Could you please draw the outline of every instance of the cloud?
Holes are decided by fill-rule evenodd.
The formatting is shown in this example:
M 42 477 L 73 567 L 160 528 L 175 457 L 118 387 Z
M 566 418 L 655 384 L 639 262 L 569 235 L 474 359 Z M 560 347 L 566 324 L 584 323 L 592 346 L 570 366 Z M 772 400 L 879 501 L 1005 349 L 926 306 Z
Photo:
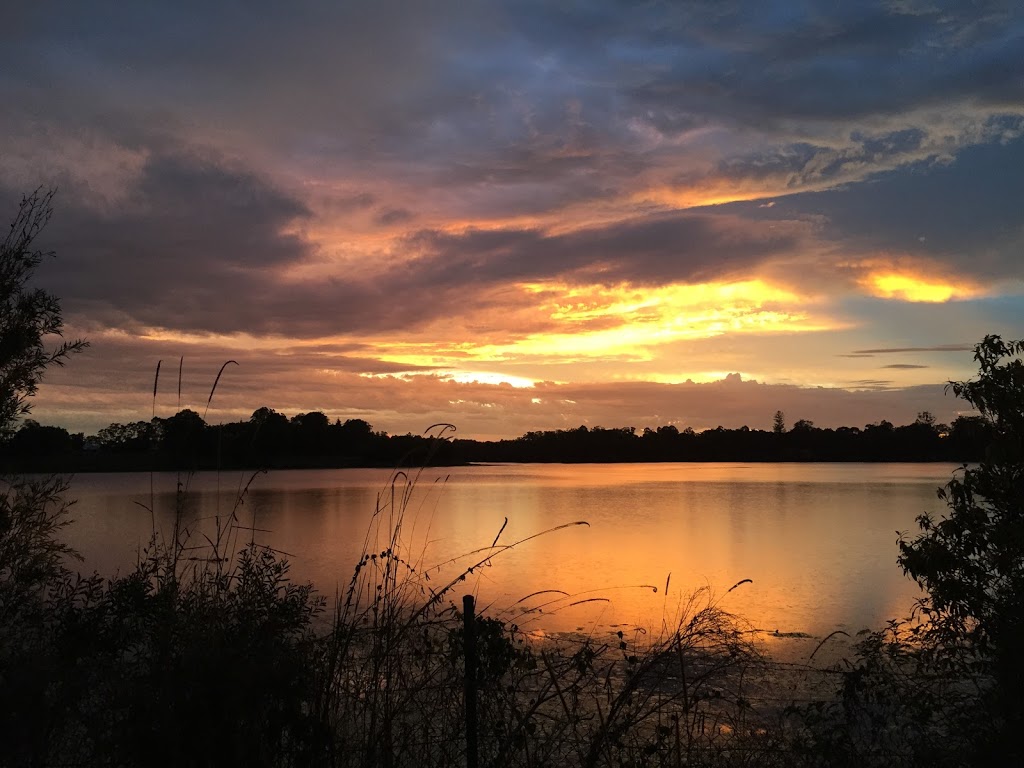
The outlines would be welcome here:
M 891 364 L 880 366 L 884 369 L 899 369 L 903 370 L 924 369 L 930 367 L 926 365 L 910 364 L 902 363 L 904 364 Z
M 794 194 L 780 199 L 772 211 L 749 210 L 748 214 L 763 218 L 777 216 L 784 220 L 798 215 L 821 216 L 823 237 L 848 243 L 865 251 L 891 250 L 940 260 L 984 276 L 1021 277 L 1017 255 L 1024 238 L 1017 202 L 1024 194 L 1024 181 L 1014 169 L 1024 160 L 1024 138 L 1020 138 L 1024 121 L 995 121 L 992 132 L 1004 131 L 1018 138 L 992 138 L 985 143 L 959 149 L 955 158 L 916 162 L 899 171 L 873 175 L 869 184 L 851 185 L 821 194 Z
M 359 193 L 334 196 L 328 199 L 329 212 L 333 214 L 343 214 L 358 210 L 363 210 L 372 207 L 377 201 L 376 197 L 372 194 L 368 192 L 361 192 Z
M 423 255 L 411 265 L 427 285 L 484 283 L 498 280 L 537 281 L 555 277 L 581 282 L 611 284 L 626 281 L 639 285 L 705 281 L 742 273 L 771 258 L 791 254 L 809 234 L 809 227 L 797 221 L 786 225 L 754 226 L 735 216 L 681 212 L 640 217 L 566 233 L 551 234 L 538 230 L 471 230 L 462 234 L 430 231 L 419 232 L 409 243 Z
M 852 354 L 859 355 L 868 355 L 898 353 L 915 352 L 961 352 L 973 350 L 973 345 L 963 344 L 942 344 L 933 346 L 921 347 L 900 347 L 857 350 Z
M 388 208 L 379 212 L 375 218 L 376 222 L 382 225 L 387 226 L 406 223 L 415 218 L 415 214 L 408 210 L 403 208 Z
M 670 65 L 636 89 L 636 98 L 649 102 L 693 105 L 699 113 L 713 112 L 762 126 L 764 121 L 797 118 L 857 118 L 880 112 L 902 111 L 938 97 L 975 95 L 979 83 L 984 83 L 981 96 L 1000 100 L 1019 90 L 1020 61 L 1013 54 L 1013 40 L 1020 32 L 1021 16 L 997 2 L 968 10 L 953 3 L 942 3 L 911 13 L 881 4 L 816 8 L 811 12 L 758 7 L 751 3 L 727 3 L 717 12 L 702 4 L 689 4 L 685 16 L 686 30 L 673 29 L 683 40 L 720 53 L 715 66 L 698 68 L 699 58 L 689 67 L 684 47 Z M 950 52 L 948 56 L 935 55 L 942 48 Z
M 54 199 L 58 211 L 42 239 L 59 253 L 58 269 L 44 273 L 51 288 L 63 298 L 67 313 L 89 315 L 94 321 L 211 330 L 223 328 L 226 323 L 274 326 L 274 318 L 262 318 L 261 281 L 310 256 L 311 245 L 287 230 L 311 215 L 305 205 L 258 175 L 215 158 L 185 152 L 149 155 L 122 204 L 102 211 L 90 207 L 81 188 L 73 188 Z

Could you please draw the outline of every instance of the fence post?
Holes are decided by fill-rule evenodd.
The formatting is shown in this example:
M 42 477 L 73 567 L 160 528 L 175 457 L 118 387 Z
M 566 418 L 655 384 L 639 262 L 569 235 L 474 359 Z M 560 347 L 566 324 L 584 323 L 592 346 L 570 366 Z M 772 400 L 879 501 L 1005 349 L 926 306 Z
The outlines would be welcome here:
M 472 595 L 465 595 L 463 599 L 464 617 L 464 645 L 465 667 L 464 694 L 467 757 L 466 768 L 478 768 L 477 721 L 477 662 L 476 629 L 474 607 L 474 599 Z

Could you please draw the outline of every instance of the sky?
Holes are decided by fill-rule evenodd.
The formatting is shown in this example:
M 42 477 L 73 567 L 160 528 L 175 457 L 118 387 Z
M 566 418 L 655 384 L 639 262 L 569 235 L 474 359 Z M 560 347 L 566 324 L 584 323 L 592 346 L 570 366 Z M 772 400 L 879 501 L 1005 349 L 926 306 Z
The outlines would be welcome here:
M 576 426 L 770 427 L 775 410 L 825 426 L 912 422 L 923 409 L 948 422 L 967 409 L 943 385 L 973 375 L 972 346 L 988 333 L 1024 338 L 1024 7 L 1018 2 L 895 0 L 884 2 L 433 2 L 89 2 L 7 3 L 0 13 L 0 219 L 13 219 L 21 194 L 56 187 L 53 218 L 38 243 L 57 255 L 40 266 L 35 282 L 61 298 L 67 336 L 88 338 L 92 347 L 43 380 L 32 417 L 78 431 L 194 408 L 213 423 L 245 419 L 260 406 L 367 421 L 391 433 L 420 432 L 434 422 L 453 422 L 460 436 L 490 439 Z M 210 388 L 225 360 L 239 363 L 226 369 L 207 411 Z

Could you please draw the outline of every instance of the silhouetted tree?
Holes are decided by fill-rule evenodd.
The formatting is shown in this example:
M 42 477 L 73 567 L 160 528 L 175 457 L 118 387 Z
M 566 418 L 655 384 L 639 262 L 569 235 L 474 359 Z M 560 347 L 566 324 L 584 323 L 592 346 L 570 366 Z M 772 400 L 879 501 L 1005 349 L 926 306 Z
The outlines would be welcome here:
M 950 455 L 955 459 L 977 461 L 984 458 L 986 448 L 991 441 L 992 428 L 989 422 L 980 416 L 959 416 L 953 422 L 949 429 L 948 442 L 950 446 Z
M 773 420 L 773 432 L 776 434 L 782 434 L 786 432 L 785 417 L 783 411 L 777 410 L 774 415 Z
M 97 441 L 103 449 L 114 452 L 133 452 L 144 451 L 156 447 L 157 425 L 151 422 L 137 421 L 125 425 L 113 423 L 99 431 L 96 436 Z
M 200 455 L 204 446 L 203 441 L 206 424 L 200 415 L 190 409 L 183 409 L 173 416 L 166 419 L 156 419 L 161 449 L 173 458 L 179 468 L 193 468 L 199 463 Z M 184 463 L 191 465 L 186 467 Z
M 290 423 L 293 439 L 293 450 L 299 453 L 307 455 L 323 455 L 327 449 L 330 421 L 324 413 L 317 411 L 316 412 L 302 413 L 293 416 Z
M 53 426 L 43 426 L 31 419 L 26 419 L 10 440 L 10 449 L 16 456 L 49 457 L 70 453 L 75 447 L 74 441 L 66 429 Z
M 977 409 L 990 429 L 991 441 L 984 459 L 977 468 L 964 468 L 962 475 L 951 480 L 939 494 L 949 505 L 946 516 L 938 520 L 928 513 L 918 518 L 921 533 L 914 539 L 900 541 L 899 564 L 928 594 L 920 603 L 926 622 L 922 636 L 928 664 L 939 671 L 953 670 L 981 687 L 983 699 L 969 739 L 980 742 L 975 757 L 988 764 L 1024 764 L 1024 744 L 1019 737 L 1024 726 L 1024 576 L 1024 361 L 1024 341 L 1004 341 L 998 336 L 987 336 L 974 350 L 980 371 L 977 380 L 950 383 L 954 392 Z
M 39 289 L 29 289 L 28 282 L 43 258 L 53 254 L 36 248 L 35 241 L 52 216 L 52 191 L 44 193 L 38 190 L 33 194 L 23 198 L 7 236 L 0 245 L 0 437 L 9 434 L 16 419 L 30 410 L 28 399 L 34 394 L 47 366 L 54 364 L 61 365 L 70 354 L 81 351 L 87 345 L 85 341 L 62 342 L 48 350 L 45 344 L 46 336 L 62 334 L 63 323 L 59 302 L 55 296 Z
M 250 444 L 257 463 L 263 465 L 284 454 L 289 450 L 290 425 L 287 417 L 271 408 L 265 406 L 254 411 L 249 421 L 253 429 Z
M 361 419 L 350 419 L 341 424 L 336 425 L 335 431 L 337 436 L 337 451 L 348 456 L 366 456 L 372 449 L 377 437 L 374 433 L 371 424 Z

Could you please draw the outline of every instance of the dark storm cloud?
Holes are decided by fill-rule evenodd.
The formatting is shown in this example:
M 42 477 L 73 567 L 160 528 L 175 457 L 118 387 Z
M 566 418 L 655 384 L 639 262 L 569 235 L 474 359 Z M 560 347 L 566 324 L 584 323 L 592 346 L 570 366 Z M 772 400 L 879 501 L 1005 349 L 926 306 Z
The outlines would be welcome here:
M 524 38 L 541 50 L 557 51 L 568 68 L 586 63 L 585 72 L 616 76 L 626 85 L 625 92 L 646 106 L 670 105 L 673 111 L 688 104 L 695 113 L 773 117 L 805 115 L 817 118 L 889 111 L 946 94 L 951 73 L 964 90 L 977 95 L 979 81 L 984 89 L 996 90 L 1001 82 L 1013 93 L 1021 86 L 1013 77 L 1022 65 L 1012 44 L 1021 33 L 1019 9 L 1008 3 L 937 3 L 912 9 L 895 3 L 781 5 L 749 1 L 630 4 L 614 2 L 580 4 L 570 9 L 548 3 L 532 3 L 515 17 Z M 972 81 L 975 72 L 995 75 Z

